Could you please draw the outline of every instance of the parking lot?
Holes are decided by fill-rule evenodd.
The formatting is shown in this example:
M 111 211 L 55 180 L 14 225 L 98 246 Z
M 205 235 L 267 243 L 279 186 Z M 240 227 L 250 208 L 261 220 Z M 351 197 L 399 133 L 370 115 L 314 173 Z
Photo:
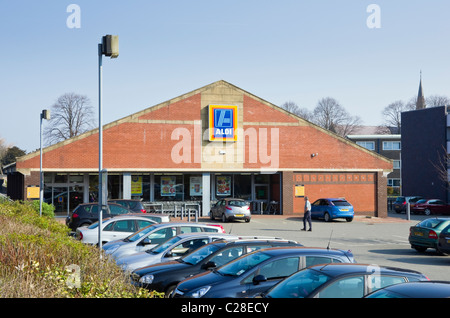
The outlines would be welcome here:
M 255 235 L 274 236 L 294 240 L 306 246 L 338 248 L 352 251 L 358 263 L 365 263 L 376 265 L 392 266 L 420 271 L 432 280 L 449 280 L 450 274 L 450 256 L 442 256 L 436 253 L 435 250 L 429 249 L 424 253 L 420 253 L 410 247 L 408 240 L 409 227 L 428 217 L 421 215 L 411 215 L 410 220 L 406 220 L 406 215 L 393 213 L 387 218 L 369 218 L 362 216 L 355 217 L 354 221 L 349 223 L 344 220 L 336 220 L 328 223 L 320 220 L 313 220 L 313 232 L 307 232 L 299 230 L 303 227 L 302 216 L 291 216 L 253 215 L 250 223 L 238 222 L 221 223 L 228 233 L 243 235 Z M 201 218 L 199 222 L 211 222 L 207 219 Z

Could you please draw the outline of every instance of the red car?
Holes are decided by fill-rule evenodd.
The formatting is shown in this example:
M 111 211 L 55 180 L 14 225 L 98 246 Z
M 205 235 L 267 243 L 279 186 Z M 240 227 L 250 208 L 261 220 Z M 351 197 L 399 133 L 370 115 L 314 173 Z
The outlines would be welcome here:
M 438 199 L 423 199 L 416 202 L 415 206 L 410 209 L 414 213 L 422 213 L 426 215 L 435 214 L 450 214 L 450 205 L 449 205 L 443 201 Z

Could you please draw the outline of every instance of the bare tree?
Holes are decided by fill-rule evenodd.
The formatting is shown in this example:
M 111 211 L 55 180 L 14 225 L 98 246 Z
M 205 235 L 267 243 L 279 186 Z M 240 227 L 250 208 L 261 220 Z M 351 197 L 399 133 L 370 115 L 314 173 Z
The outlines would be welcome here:
M 426 98 L 426 105 L 430 107 L 432 107 L 450 105 L 450 98 L 446 96 L 442 95 L 432 95 Z
M 352 133 L 352 131 L 360 125 L 361 125 L 361 119 L 357 116 L 352 116 L 346 111 L 344 107 L 339 104 L 338 101 L 331 97 L 327 97 L 319 100 L 313 112 L 313 116 L 312 121 L 318 125 L 335 133 L 341 136 L 345 136 Z
M 58 98 L 55 104 L 51 108 L 51 119 L 47 126 L 44 130 L 44 134 L 46 139 L 46 144 L 53 144 L 73 137 L 83 133 L 93 128 L 95 121 L 93 108 L 88 97 L 83 95 L 79 95 L 74 93 L 66 93 Z
M 401 130 L 401 113 L 405 111 L 409 111 L 415 109 L 415 103 L 413 103 L 411 99 L 406 105 L 403 101 L 399 100 L 390 104 L 383 109 L 382 114 L 384 118 L 384 127 L 396 127 L 399 133 Z
M 307 120 L 311 120 L 312 116 L 312 112 L 305 108 L 300 108 L 295 102 L 289 101 L 281 105 L 281 109 L 282 108 L 302 118 Z

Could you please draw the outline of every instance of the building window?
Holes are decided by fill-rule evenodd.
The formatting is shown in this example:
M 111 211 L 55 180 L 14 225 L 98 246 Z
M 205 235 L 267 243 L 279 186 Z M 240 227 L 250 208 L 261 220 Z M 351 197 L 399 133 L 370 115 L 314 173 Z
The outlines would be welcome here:
M 401 150 L 401 142 L 399 141 L 383 141 L 383 150 Z
M 355 142 L 359 145 L 369 150 L 374 151 L 375 149 L 375 142 L 373 141 L 357 141 L 359 142 Z
M 400 187 L 401 183 L 401 179 L 388 179 L 387 186 L 390 187 Z
M 393 160 L 393 169 L 401 169 L 401 161 L 399 160 Z

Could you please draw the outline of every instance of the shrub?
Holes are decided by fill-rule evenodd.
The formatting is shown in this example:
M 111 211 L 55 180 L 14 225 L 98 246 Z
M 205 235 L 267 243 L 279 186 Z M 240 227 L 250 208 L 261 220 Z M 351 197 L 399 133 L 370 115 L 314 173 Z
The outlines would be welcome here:
M 51 204 L 45 203 L 47 202 L 42 202 L 42 216 L 52 217 L 52 219 L 55 215 L 54 214 L 55 207 Z M 32 204 L 32 206 L 38 214 L 39 216 L 40 202 L 39 200 L 33 200 L 31 204 Z

